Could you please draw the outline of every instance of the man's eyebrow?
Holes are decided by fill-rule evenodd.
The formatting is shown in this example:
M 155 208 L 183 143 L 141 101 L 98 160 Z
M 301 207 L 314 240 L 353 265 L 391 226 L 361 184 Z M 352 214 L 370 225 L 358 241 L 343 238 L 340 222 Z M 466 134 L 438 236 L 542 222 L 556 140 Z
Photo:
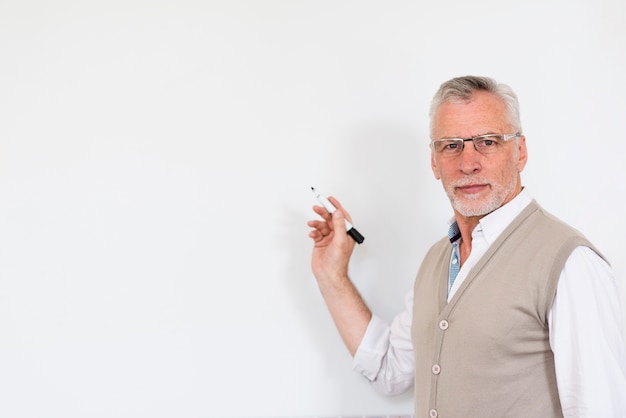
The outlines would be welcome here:
M 470 139 L 482 136 L 489 135 L 501 135 L 503 134 L 496 132 L 490 131 L 488 132 L 475 135 L 468 137 L 453 136 L 451 137 L 442 137 L 436 140 L 459 140 Z

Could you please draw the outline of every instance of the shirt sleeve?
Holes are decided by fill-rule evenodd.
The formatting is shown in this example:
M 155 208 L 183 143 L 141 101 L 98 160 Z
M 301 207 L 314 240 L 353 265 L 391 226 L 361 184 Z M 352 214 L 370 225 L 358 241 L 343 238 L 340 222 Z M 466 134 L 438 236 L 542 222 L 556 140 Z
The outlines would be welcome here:
M 368 379 L 377 391 L 386 395 L 397 395 L 406 391 L 414 385 L 414 356 L 411 338 L 411 328 L 413 300 L 413 291 L 407 294 L 405 301 L 405 310 L 396 316 L 390 325 L 379 317 L 373 315 L 362 341 L 357 350 L 353 359 L 353 369 L 359 372 Z
M 572 252 L 565 265 L 560 277 L 554 302 L 548 319 L 550 330 L 550 344 L 554 353 L 557 382 L 562 409 L 565 418 L 600 417 L 626 417 L 626 359 L 622 321 L 622 314 L 617 283 L 610 266 L 591 249 L 586 247 L 578 247 Z

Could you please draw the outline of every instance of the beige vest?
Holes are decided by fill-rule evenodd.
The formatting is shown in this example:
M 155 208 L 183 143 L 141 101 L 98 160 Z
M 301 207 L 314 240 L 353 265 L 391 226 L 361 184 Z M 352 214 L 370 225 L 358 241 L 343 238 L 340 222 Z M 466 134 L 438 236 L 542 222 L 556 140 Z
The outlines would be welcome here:
M 472 269 L 451 300 L 447 303 L 447 286 L 451 246 L 448 239 L 443 239 L 431 248 L 420 268 L 415 282 L 412 336 L 415 354 L 415 416 L 448 418 L 469 417 L 521 417 L 562 417 L 555 376 L 553 354 L 550 348 L 547 321 L 563 265 L 574 248 L 581 245 L 594 248 L 580 233 L 548 214 L 534 200 L 502 233 Z

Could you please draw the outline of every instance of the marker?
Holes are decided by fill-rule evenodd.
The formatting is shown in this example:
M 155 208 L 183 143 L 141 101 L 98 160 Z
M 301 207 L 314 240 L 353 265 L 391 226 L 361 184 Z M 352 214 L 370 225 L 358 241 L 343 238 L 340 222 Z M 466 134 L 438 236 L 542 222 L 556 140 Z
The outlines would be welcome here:
M 314 187 L 310 187 L 319 202 L 331 215 L 336 211 L 336 207 L 325 197 L 316 191 Z M 347 234 L 351 237 L 359 244 L 360 244 L 364 241 L 364 237 L 358 232 L 348 220 L 344 218 Z

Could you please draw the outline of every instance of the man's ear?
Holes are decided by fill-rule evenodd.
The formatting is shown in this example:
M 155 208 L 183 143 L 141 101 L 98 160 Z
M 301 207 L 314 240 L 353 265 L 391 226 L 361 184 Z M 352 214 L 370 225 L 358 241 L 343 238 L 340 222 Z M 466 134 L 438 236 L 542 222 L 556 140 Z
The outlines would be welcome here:
M 526 143 L 526 139 L 524 135 L 522 135 L 517 139 L 518 145 L 517 143 L 518 149 L 518 162 L 517 160 L 518 173 L 522 172 L 527 162 L 528 158 L 527 148 Z
M 431 151 L 431 167 L 434 175 L 437 180 L 440 180 L 441 178 L 434 156 L 434 155 Z

